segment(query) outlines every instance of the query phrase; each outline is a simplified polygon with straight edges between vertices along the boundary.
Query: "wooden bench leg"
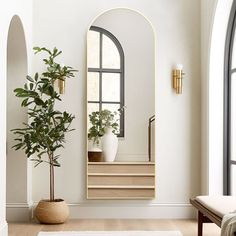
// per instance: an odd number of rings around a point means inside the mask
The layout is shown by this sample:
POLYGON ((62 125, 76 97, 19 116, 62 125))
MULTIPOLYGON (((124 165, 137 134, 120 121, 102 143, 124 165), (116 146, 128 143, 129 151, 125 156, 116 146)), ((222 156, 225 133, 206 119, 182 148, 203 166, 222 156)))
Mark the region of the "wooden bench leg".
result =
POLYGON ((198 213, 198 236, 202 236, 203 225, 204 221, 204 216, 199 210, 198 213))

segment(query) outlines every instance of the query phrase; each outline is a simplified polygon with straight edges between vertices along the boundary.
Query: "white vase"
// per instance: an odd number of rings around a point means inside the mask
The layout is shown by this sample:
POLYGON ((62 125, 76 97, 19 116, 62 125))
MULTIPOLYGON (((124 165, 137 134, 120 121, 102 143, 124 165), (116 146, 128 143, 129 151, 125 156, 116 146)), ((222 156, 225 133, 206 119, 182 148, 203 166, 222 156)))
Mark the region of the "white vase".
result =
POLYGON ((112 128, 107 128, 105 133, 103 137, 102 138, 102 147, 104 159, 107 162, 113 162, 115 159, 117 153, 118 145, 118 139, 116 135, 112 132, 112 128))

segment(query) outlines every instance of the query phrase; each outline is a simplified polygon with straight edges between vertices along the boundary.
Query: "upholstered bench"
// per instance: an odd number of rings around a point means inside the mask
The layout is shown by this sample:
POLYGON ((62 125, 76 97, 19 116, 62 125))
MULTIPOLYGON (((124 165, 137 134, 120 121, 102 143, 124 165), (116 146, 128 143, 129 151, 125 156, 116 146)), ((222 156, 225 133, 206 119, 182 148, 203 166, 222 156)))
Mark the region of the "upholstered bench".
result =
POLYGON ((203 223, 214 223, 220 227, 221 227, 222 220, 223 216, 232 212, 236 210, 236 197, 230 196, 199 196, 193 199, 190 199, 190 203, 198 210, 198 236, 202 236, 202 233, 203 223))

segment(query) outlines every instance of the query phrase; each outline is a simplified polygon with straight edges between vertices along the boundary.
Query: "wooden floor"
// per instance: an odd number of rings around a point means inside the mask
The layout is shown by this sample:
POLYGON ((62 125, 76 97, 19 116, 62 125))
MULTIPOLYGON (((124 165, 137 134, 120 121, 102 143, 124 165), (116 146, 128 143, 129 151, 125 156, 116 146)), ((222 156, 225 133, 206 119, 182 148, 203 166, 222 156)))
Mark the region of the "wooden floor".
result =
MULTIPOLYGON (((36 236, 39 231, 102 231, 106 231, 139 230, 158 230, 163 231, 174 230, 178 230, 182 232, 183 236, 197 236, 197 222, 193 220, 146 220, 125 220, 127 219, 119 220, 102 220, 70 220, 66 223, 61 225, 42 225, 35 223, 9 223, 9 236, 36 236)), ((220 236, 220 229, 215 225, 210 223, 204 225, 204 236, 220 236)))

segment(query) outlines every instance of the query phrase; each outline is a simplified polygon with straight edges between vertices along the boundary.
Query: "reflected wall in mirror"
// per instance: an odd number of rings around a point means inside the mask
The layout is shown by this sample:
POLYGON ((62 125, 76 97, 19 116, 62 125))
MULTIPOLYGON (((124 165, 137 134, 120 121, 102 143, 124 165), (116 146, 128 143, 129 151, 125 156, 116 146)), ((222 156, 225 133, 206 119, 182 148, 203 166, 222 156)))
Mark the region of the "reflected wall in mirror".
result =
POLYGON ((88 31, 87 40, 87 80, 88 148, 89 155, 88 168, 88 190, 90 190, 90 196, 88 193, 88 198, 113 198, 109 194, 108 188, 102 193, 98 189, 90 187, 97 183, 94 175, 99 172, 100 174, 99 182, 101 186, 112 184, 104 176, 114 173, 125 177, 127 173, 140 177, 140 180, 135 179, 116 178, 116 185, 128 184, 139 183, 138 186, 143 186, 147 185, 145 189, 128 188, 129 191, 124 193, 116 193, 119 199, 124 198, 132 198, 135 190, 141 198, 150 198, 154 196, 155 189, 154 182, 155 176, 154 169, 155 157, 154 153, 155 133, 155 122, 152 122, 149 129, 149 119, 155 115, 155 41, 153 29, 147 19, 140 14, 132 10, 119 8, 110 10, 97 17, 92 24, 88 31), (118 137, 118 141, 111 142, 111 135, 118 137), (108 132, 111 125, 110 140, 107 138, 108 132), (108 149, 113 149, 113 154, 108 149), (119 173, 122 169, 124 173, 119 173), (114 155, 113 159, 110 157, 114 155))

